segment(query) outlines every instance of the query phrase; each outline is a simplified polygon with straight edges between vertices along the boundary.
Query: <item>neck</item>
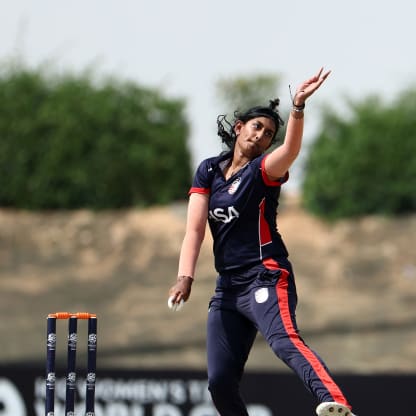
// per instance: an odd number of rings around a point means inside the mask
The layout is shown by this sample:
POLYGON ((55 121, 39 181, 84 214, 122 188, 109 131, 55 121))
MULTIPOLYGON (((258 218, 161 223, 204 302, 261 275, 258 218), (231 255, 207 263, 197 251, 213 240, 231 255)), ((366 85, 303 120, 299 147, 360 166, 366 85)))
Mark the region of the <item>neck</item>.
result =
POLYGON ((235 174, 250 162, 250 159, 241 155, 240 154, 237 158, 235 153, 232 159, 231 159, 229 163, 224 170, 224 174, 226 178, 227 179, 228 179, 235 174))
POLYGON ((240 151, 236 149, 234 150, 233 156, 230 162, 230 166, 234 168, 240 168, 244 166, 253 159, 251 159, 251 158, 246 155, 245 155, 240 151))

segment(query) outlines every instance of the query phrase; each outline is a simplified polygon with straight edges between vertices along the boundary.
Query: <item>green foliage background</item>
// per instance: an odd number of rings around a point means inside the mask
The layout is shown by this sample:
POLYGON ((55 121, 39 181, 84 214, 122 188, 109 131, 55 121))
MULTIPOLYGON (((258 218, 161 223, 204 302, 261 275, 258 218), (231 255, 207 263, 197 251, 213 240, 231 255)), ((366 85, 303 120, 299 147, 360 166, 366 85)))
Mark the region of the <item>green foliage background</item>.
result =
MULTIPOLYGON (((186 197, 192 175, 191 157, 187 144, 189 132, 184 100, 167 98, 158 90, 142 87, 132 82, 109 79, 98 81, 86 73, 79 75, 58 75, 44 69, 32 70, 20 65, 3 65, 0 75, 0 171, 2 182, 0 189, 0 206, 29 209, 67 209, 82 208, 105 209, 162 204, 186 197)), ((301 191, 304 205, 311 212, 328 219, 335 219, 372 214, 398 215, 416 211, 415 180, 416 176, 416 89, 409 89, 388 105, 375 95, 358 102, 347 101, 348 108, 342 116, 324 108, 322 127, 307 154, 301 191)), ((263 75, 218 80, 217 93, 227 107, 250 106, 266 100, 272 90, 277 91, 279 76, 263 75)))
POLYGON ((273 74, 259 74, 248 76, 241 76, 230 78, 221 78, 216 81, 216 92, 219 99, 225 106, 228 114, 233 115, 235 110, 244 111, 254 106, 261 105, 267 106, 271 100, 276 98, 276 92, 280 83, 280 76, 273 74))
POLYGON ((110 79, 96 83, 88 74, 59 76, 42 70, 32 70, 21 67, 4 68, 0 77, 0 170, 2 181, 0 189, 0 206, 30 209, 70 209, 83 207, 102 209, 161 204, 185 197, 190 184, 191 172, 191 156, 186 144, 189 130, 185 114, 185 102, 180 99, 167 99, 159 91, 141 87, 131 82, 110 79))
POLYGON ((308 153, 302 190, 303 201, 307 209, 320 216, 332 219, 361 216, 367 214, 400 215, 416 211, 416 90, 408 90, 390 104, 385 104, 377 97, 369 97, 358 103, 349 103, 350 118, 338 116, 326 109, 321 131, 308 153))

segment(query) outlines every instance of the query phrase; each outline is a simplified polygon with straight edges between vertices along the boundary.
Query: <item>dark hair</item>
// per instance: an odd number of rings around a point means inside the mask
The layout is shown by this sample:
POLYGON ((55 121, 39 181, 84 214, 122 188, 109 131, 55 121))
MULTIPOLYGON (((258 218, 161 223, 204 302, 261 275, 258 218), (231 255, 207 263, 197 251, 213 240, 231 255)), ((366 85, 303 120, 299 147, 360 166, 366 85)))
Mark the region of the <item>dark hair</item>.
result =
POLYGON ((284 122, 280 116, 277 108, 280 102, 279 98, 270 101, 268 107, 262 106, 255 106, 242 113, 235 111, 234 114, 234 121, 232 125, 227 119, 225 115, 219 115, 217 118, 217 124, 218 128, 217 133, 219 137, 221 137, 222 141, 229 149, 233 149, 236 139, 234 128, 237 121, 241 121, 245 123, 251 119, 258 117, 266 117, 274 121, 276 128, 275 133, 272 139, 272 143, 276 143, 276 136, 280 126, 284 126, 284 122))

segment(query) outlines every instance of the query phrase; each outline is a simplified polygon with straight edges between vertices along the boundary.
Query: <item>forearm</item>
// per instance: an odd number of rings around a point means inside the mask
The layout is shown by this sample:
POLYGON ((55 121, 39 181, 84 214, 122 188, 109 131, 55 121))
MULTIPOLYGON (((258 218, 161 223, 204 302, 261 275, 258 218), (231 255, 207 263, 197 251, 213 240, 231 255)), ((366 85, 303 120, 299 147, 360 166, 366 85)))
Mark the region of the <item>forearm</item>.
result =
POLYGON ((182 245, 180 253, 178 271, 178 276, 187 276, 194 277, 197 262, 204 237, 204 233, 192 230, 186 232, 182 245))
POLYGON ((286 131, 285 139, 283 145, 284 151, 291 160, 293 162, 298 155, 301 149, 302 143, 303 134, 304 126, 304 118, 303 111, 299 112, 292 109, 289 118, 286 131))
POLYGON ((298 155, 301 149, 303 132, 303 116, 301 119, 299 115, 292 110, 288 121, 285 138, 283 144, 269 154, 265 161, 265 170, 270 179, 276 179, 284 176, 298 155))

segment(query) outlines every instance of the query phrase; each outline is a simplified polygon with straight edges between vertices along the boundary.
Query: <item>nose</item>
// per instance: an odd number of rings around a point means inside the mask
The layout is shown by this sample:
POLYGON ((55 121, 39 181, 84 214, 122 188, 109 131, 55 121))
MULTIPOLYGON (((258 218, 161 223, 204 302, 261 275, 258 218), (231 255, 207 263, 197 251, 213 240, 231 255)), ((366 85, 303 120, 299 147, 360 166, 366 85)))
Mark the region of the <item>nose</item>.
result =
POLYGON ((258 132, 256 136, 256 141, 259 141, 263 139, 264 137, 265 139, 265 131, 263 130, 259 132, 258 132))

